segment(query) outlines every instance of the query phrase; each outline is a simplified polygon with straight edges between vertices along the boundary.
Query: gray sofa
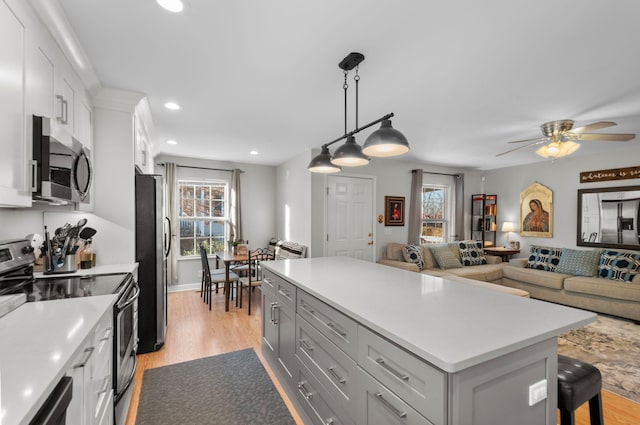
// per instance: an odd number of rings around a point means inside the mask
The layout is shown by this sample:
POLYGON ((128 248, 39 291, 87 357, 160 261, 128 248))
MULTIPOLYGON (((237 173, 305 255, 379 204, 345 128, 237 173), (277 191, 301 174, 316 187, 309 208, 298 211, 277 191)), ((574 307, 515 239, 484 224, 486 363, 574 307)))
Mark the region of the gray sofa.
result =
MULTIPOLYGON (((511 259, 509 263, 502 263, 500 257, 486 256, 488 264, 470 266, 459 268, 441 269, 426 246, 421 247, 426 266, 421 271, 416 264, 405 261, 402 251, 404 244, 388 243, 384 256, 378 263, 413 271, 438 276, 445 276, 453 280, 464 281, 468 279, 487 282, 528 292, 532 298, 543 300, 629 319, 640 322, 640 274, 636 274, 631 281, 626 282, 594 276, 582 276, 554 271, 527 268, 528 258, 511 259)), ((454 255, 458 250, 456 243, 452 243, 448 246, 454 255)), ((595 256, 592 265, 596 271, 599 257, 595 256)), ((578 251, 564 249, 565 252, 578 251)), ((564 250, 554 248, 559 252, 564 250)), ((636 251, 622 251, 636 253, 636 251)))
POLYGON ((526 268, 527 258, 519 258, 511 260, 503 266, 502 277, 498 283, 513 288, 525 290, 534 298, 629 319, 640 322, 640 274, 636 275, 631 282, 624 282, 596 277, 576 276, 569 274, 526 268))

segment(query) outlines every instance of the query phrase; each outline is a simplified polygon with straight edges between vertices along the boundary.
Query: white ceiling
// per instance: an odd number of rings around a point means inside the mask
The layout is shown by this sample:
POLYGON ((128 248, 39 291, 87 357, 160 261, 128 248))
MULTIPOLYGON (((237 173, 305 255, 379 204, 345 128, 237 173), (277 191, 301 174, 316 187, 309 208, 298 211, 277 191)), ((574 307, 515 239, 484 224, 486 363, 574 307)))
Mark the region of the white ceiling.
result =
MULTIPOLYGON (((601 132, 640 134, 640 2, 633 0, 488 0, 435 1, 329 0, 187 0, 185 12, 175 15, 160 8, 154 0, 58 0, 104 87, 111 87, 143 92, 149 97, 156 133, 155 152, 238 162, 276 165, 344 134, 343 75, 337 64, 351 51, 362 52, 367 59, 360 65, 359 126, 394 111, 393 125, 408 137, 412 150, 402 158, 435 164, 491 169, 543 160, 530 148, 497 158, 496 154, 515 147, 506 142, 541 136, 540 124, 556 119, 574 119, 577 127, 597 120, 612 120, 620 124, 601 132), (184 107, 174 113, 161 106, 171 99, 184 107), (177 146, 166 145, 167 138, 179 141, 177 146), (260 152, 258 156, 248 155, 254 149, 260 152)), ((576 155, 624 148, 625 142, 584 142, 576 155)), ((349 77, 349 131, 355 127, 355 95, 352 71, 349 77)), ((361 144, 372 129, 356 136, 361 144)))

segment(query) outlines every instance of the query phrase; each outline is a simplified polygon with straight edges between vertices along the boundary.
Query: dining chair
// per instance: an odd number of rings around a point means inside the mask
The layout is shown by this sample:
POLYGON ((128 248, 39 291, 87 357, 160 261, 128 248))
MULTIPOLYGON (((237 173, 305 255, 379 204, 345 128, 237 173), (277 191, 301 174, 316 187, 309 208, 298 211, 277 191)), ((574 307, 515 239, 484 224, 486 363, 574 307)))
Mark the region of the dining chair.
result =
POLYGON ((247 287, 248 303, 248 315, 251 315, 251 311, 252 291, 254 291, 256 287, 261 286, 262 282, 262 272, 260 264, 261 261, 273 260, 274 258, 266 248, 259 248, 254 251, 250 252, 248 260, 246 263, 247 269, 247 273, 245 277, 241 277, 239 281, 240 285, 239 295, 240 309, 242 306, 242 290, 247 287))
MULTIPOLYGON (((203 301, 209 305, 209 310, 211 310, 212 298, 212 287, 215 283, 217 294, 219 284, 224 284, 226 280, 226 273, 225 269, 218 269, 210 270, 206 248, 201 244, 200 249, 202 268, 202 275, 201 296, 203 296, 203 301)), ((229 291, 232 292, 232 287, 234 282, 237 284, 239 280, 239 276, 235 273, 229 270, 229 280, 230 284, 229 291)))

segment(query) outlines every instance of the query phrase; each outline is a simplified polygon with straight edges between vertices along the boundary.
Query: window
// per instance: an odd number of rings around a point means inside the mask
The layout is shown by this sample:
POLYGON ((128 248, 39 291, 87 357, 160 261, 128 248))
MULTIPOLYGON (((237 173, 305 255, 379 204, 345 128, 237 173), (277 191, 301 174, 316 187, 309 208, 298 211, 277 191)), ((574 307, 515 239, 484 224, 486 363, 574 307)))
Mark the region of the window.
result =
POLYGON ((422 200, 421 231, 420 240, 421 244, 442 243, 448 241, 447 235, 449 220, 447 219, 449 214, 448 195, 449 187, 445 185, 423 185, 422 190, 422 200))
POLYGON ((178 181, 179 200, 180 204, 178 213, 180 233, 180 256, 194 256, 199 255, 199 247, 203 243, 210 255, 216 251, 223 250, 225 246, 226 236, 227 207, 228 191, 226 182, 216 181, 182 181, 178 181))

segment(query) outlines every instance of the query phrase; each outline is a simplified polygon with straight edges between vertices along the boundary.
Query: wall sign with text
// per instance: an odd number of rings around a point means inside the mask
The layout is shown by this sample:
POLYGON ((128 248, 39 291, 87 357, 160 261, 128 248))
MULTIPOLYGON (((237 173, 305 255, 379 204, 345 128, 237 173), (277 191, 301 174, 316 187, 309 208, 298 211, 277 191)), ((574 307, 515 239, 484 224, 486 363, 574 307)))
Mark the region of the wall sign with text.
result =
POLYGON ((632 179, 640 178, 640 166, 623 168, 583 172, 580 173, 580 183, 584 183, 619 180, 632 179))

